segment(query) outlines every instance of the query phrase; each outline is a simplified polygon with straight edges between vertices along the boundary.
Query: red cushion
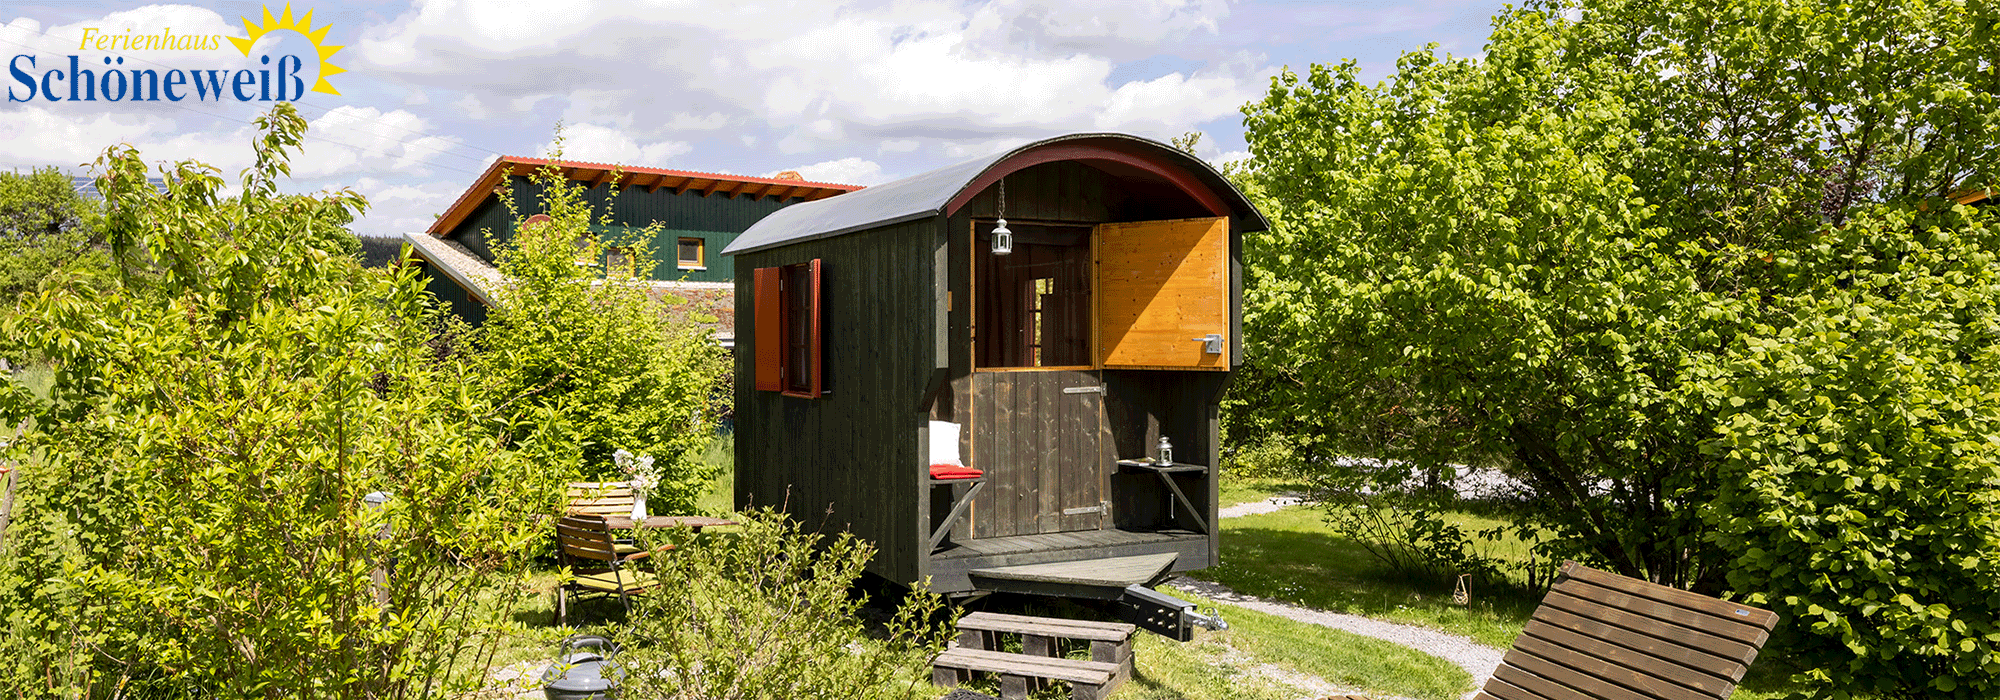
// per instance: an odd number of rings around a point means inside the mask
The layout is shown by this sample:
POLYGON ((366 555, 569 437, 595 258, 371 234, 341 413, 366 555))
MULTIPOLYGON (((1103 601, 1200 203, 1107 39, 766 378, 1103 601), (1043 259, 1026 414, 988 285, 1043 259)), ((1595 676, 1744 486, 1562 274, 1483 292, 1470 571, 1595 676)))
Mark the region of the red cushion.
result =
POLYGON ((984 475, 981 470, 959 465, 943 464, 934 464, 929 467, 931 479, 965 479, 978 478, 984 475))

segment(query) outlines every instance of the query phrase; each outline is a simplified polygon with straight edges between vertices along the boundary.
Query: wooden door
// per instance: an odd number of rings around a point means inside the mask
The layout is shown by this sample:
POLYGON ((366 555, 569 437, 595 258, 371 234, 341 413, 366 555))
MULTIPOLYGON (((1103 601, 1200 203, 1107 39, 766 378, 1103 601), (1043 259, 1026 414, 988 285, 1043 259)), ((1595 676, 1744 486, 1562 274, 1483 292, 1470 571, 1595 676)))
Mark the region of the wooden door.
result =
POLYGON ((976 371, 972 376, 972 423, 969 464, 985 471, 990 485, 973 506, 973 536, 979 538, 1103 529, 1110 520, 1104 491, 1109 461, 1105 453, 1102 381, 1098 372, 1085 370, 976 371))
POLYGON ((1096 266, 1098 323, 1098 367, 1121 369, 1228 370, 1230 365, 1230 291, 1227 217, 1101 224, 1097 228, 1096 266), (1200 339, 1213 334, 1221 341, 1210 346, 1200 339))

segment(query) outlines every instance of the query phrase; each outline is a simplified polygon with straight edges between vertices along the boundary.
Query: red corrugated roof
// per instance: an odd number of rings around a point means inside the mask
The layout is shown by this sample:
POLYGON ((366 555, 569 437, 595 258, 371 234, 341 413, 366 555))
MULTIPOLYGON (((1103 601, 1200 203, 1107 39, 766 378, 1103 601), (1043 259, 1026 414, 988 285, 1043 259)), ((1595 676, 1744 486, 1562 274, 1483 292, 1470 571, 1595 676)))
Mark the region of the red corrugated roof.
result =
POLYGON ((619 188, 644 187, 649 193, 668 186, 678 192, 695 191, 710 195, 765 197, 811 201, 861 189, 861 186, 807 181, 802 179, 771 178, 577 161, 551 161, 547 159, 504 156, 494 162, 426 231, 434 236, 442 236, 464 220, 510 175, 527 175, 544 164, 557 166, 566 178, 593 186, 608 183, 615 173, 619 188))

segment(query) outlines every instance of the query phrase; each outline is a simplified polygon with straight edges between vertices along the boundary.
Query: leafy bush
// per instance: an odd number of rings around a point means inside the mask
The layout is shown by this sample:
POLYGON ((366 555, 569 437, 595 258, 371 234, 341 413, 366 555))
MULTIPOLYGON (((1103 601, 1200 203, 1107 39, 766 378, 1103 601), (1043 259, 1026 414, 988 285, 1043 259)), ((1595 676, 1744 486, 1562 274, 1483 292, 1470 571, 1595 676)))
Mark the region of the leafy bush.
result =
POLYGON ((1880 693, 1886 697, 1991 697, 2000 692, 2000 522, 2000 308, 1999 232, 1961 210, 1934 215, 1906 209, 1859 217, 1787 265, 1823 282, 1794 325, 1769 330, 1732 353, 1731 411, 1711 447, 1722 463, 1721 489, 1708 514, 1717 541, 1732 553, 1731 586, 1786 615, 1778 637, 1815 664, 1805 675, 1817 687, 1880 693))
POLYGON ((523 220, 499 248, 498 267, 509 281, 477 339, 479 371, 491 379, 494 396, 518 397, 504 410, 526 430, 545 431, 551 444, 565 445, 545 456, 553 466, 567 462, 575 474, 611 478, 611 455, 620 448, 657 457, 664 477, 660 488, 648 496, 651 509, 668 513, 688 513, 715 470, 702 459, 728 394, 714 389, 729 378, 722 349, 695 325, 671 323, 663 306, 679 299, 654 300, 647 281, 633 278, 632 271, 653 269, 647 242, 657 231, 647 228, 627 240, 605 241, 596 234, 590 209, 579 186, 547 166, 531 178, 541 186, 540 207, 550 220, 530 225, 523 220), (615 246, 622 255, 606 255, 615 246))
POLYGON ((364 272, 346 252, 342 224, 365 203, 351 191, 304 197, 275 194, 306 123, 285 103, 261 119, 256 165, 245 172, 240 196, 225 198, 213 169, 185 162, 166 172, 165 194, 145 184, 146 166, 130 147, 113 148, 99 161, 113 246, 142 252, 123 284, 96 296, 55 288, 30 297, 20 315, 0 321, 0 353, 46 357, 57 368, 46 399, 10 379, 0 386, 0 421, 32 420, 34 426, 8 455, 25 461, 15 515, 0 556, 0 685, 27 696, 402 697, 442 693, 490 638, 481 634, 506 609, 472 605, 480 596, 510 594, 517 555, 561 489, 496 435, 497 404, 470 390, 462 366, 438 362, 428 348, 432 307, 413 268, 364 272), (381 508, 366 505, 371 491, 389 495, 381 508))
POLYGON ((862 617, 864 600, 849 595, 874 547, 844 532, 831 537, 805 531, 782 515, 767 510, 745 514, 742 532, 706 534, 655 560, 661 576, 672 583, 636 601, 631 624, 620 632, 632 650, 624 657, 630 682, 623 697, 636 699, 773 700, 808 697, 873 698, 917 697, 932 694, 926 669, 951 633, 951 623, 940 619, 940 598, 918 586, 870 638, 862 617))

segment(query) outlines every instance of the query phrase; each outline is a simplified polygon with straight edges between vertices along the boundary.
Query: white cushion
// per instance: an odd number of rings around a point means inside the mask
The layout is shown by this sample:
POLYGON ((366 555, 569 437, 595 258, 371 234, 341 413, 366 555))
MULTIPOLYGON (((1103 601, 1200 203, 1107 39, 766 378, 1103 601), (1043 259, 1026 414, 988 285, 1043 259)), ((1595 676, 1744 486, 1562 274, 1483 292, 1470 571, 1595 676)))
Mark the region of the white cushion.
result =
POLYGON ((928 464, 935 465, 964 466, 960 456, 959 446, 960 424, 942 421, 929 421, 930 458, 928 464))

